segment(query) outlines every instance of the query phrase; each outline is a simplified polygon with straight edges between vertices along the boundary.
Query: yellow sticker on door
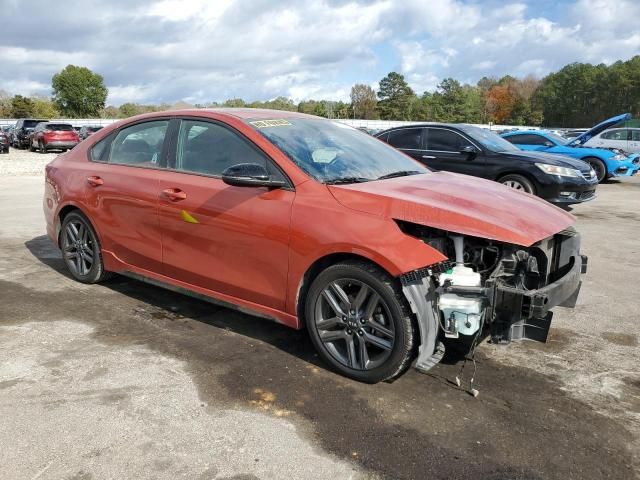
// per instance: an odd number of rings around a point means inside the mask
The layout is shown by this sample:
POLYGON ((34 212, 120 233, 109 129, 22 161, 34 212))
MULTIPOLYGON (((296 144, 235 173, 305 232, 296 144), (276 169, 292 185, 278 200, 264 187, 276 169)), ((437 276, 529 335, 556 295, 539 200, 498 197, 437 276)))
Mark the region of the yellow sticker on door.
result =
POLYGON ((181 216, 184 221, 188 223, 197 224, 199 224, 199 221, 193 216, 188 212, 184 210, 181 211, 181 216))

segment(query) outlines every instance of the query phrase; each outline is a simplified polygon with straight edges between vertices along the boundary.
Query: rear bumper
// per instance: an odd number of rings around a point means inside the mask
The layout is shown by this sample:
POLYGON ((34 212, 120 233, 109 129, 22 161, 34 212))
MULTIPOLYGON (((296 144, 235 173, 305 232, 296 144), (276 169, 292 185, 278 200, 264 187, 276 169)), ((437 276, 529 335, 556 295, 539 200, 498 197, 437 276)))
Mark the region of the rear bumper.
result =
POLYGON ((44 144, 44 148, 47 150, 60 149, 70 149, 74 147, 79 143, 75 141, 49 141, 44 144))

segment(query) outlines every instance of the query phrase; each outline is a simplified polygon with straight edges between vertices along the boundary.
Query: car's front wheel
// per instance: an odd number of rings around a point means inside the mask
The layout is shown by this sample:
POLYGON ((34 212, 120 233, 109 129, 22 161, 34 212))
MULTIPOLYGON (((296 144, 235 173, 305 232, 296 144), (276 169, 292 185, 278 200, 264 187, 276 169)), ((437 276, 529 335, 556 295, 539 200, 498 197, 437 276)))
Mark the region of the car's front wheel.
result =
POLYGON ((409 365, 413 355, 416 335, 409 307, 400 287, 395 280, 378 267, 363 261, 351 261, 330 266, 318 275, 311 286, 306 299, 305 313, 306 325, 311 339, 320 356, 339 373, 359 381, 373 383, 393 378, 404 372, 409 365))
POLYGON ((607 168, 603 161, 597 158, 590 157, 585 159, 584 159, 593 169, 596 173, 597 178, 599 183, 603 181, 607 176, 607 168))
POLYGON ((102 257, 100 244, 94 229, 85 215, 78 211, 73 211, 66 215, 63 221, 60 236, 60 245, 65 263, 72 276, 77 280, 84 283, 97 283, 107 278, 109 274, 105 269, 102 257))
POLYGON ((525 177, 521 175, 514 174, 510 174, 501 178, 499 182, 511 188, 531 194, 535 194, 535 187, 531 181, 525 177))

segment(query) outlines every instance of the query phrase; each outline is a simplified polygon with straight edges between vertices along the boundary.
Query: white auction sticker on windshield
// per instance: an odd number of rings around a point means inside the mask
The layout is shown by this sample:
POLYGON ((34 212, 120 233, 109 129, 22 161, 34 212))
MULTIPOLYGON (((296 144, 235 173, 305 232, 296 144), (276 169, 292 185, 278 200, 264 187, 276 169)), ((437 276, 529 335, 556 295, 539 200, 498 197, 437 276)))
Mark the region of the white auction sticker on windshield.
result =
POLYGON ((268 120, 264 120, 254 121, 248 122, 252 125, 257 128, 275 127, 282 126, 289 126, 293 125, 288 121, 283 119, 272 119, 268 120))

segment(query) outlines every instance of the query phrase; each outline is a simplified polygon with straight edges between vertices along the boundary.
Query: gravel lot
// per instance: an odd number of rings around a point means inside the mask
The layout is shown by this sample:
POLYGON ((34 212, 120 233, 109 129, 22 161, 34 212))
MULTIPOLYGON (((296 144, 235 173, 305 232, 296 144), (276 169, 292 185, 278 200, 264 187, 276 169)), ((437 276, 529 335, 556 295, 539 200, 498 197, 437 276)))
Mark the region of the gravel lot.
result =
POLYGON ((303 333, 120 277, 100 285, 80 285, 67 276, 60 255, 45 236, 41 209, 42 177, 34 176, 54 154, 43 155, 15 150, 0 157, 0 325, 0 479, 178 478, 225 479, 312 478, 341 478, 624 479, 640 478, 640 383, 637 309, 638 275, 640 263, 640 177, 601 185, 598 199, 573 210, 590 263, 577 309, 557 309, 548 344, 522 343, 503 348, 481 344, 476 381, 481 394, 475 399, 451 384, 461 365, 445 361, 427 375, 411 371, 392 384, 362 385, 337 376, 324 368, 303 333))
POLYGON ((7 176, 30 175, 41 175, 44 171, 44 166, 57 156, 60 152, 54 152, 43 154, 37 153, 33 153, 27 150, 21 150, 11 147, 8 154, 0 154, 0 178, 7 176))

